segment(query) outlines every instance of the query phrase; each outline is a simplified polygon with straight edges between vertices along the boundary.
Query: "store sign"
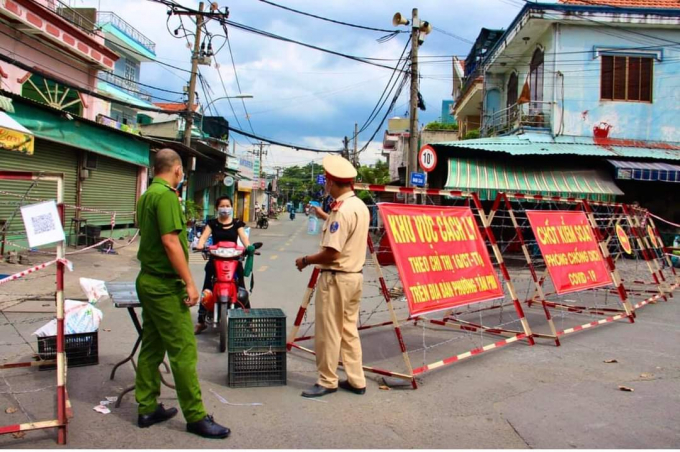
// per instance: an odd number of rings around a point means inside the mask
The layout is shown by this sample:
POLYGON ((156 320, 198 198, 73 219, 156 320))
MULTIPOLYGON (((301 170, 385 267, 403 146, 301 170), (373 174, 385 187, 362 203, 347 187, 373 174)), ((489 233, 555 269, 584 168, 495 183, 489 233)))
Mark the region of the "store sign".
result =
POLYGON ((34 137, 29 130, 24 127, 5 113, 0 110, 0 148, 6 149, 12 151, 16 151, 31 155, 34 153, 34 137))
POLYGON ((612 284, 612 280, 591 226, 584 212, 562 211, 526 211, 527 215, 549 273, 555 287, 556 294, 565 294, 605 286, 612 284))
POLYGON ((236 157, 228 156, 227 159, 226 164, 226 168, 230 170, 237 171, 239 170, 239 159, 236 157))
POLYGON ((241 180, 238 183, 238 190, 241 191, 252 191, 253 187, 253 181, 241 180))
POLYGON ((253 163, 253 172, 254 174, 252 179, 256 187, 259 187, 260 177, 260 161, 256 159, 253 163))
POLYGON ((247 157, 241 156, 243 157, 239 157, 239 171, 243 177, 247 178, 252 180, 254 176, 254 164, 253 160, 247 157))
POLYGON ((503 290, 490 259, 488 252, 472 211, 469 207, 449 207, 404 205, 382 203, 378 206, 407 299, 411 315, 423 314, 504 297, 503 290))

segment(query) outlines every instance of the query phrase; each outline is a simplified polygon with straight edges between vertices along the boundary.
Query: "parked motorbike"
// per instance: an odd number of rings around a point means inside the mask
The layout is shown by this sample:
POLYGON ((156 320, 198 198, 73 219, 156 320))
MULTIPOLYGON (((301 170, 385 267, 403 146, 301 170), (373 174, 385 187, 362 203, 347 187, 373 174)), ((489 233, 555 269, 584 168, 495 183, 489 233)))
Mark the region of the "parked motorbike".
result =
MULTIPOLYGON (((204 290, 201 301, 207 312, 206 319, 206 324, 219 330, 219 352, 225 352, 227 345, 227 310, 236 308, 245 309, 250 309, 249 293, 243 286, 243 265, 245 248, 233 242, 221 242, 201 250, 205 259, 212 258, 215 269, 215 276, 211 284, 212 290, 204 290)), ((252 244, 256 249, 260 249, 263 244, 259 242, 252 244)), ((261 254, 256 251, 256 255, 261 254)))
POLYGON ((296 215, 294 210, 291 210, 289 216, 291 221, 294 220, 296 215))

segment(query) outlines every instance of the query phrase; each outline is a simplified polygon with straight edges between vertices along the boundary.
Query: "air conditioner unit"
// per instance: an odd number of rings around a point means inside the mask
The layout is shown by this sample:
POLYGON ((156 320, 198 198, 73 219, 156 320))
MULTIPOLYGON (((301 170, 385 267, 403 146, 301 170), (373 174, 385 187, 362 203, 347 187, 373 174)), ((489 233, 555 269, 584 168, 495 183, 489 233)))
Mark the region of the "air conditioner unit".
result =
POLYGON ((83 163, 83 168, 86 169, 91 170, 95 170, 97 169, 98 161, 98 155, 94 153, 88 151, 85 155, 83 163))

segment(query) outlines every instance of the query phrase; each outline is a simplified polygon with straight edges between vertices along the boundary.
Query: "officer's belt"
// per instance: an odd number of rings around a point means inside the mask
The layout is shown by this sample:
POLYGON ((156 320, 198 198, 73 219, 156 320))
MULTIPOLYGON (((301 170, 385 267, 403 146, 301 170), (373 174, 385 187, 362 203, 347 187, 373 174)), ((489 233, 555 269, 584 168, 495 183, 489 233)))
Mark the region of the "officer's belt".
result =
POLYGON ((178 274, 173 274, 159 273, 147 270, 148 269, 142 269, 142 272, 149 275, 159 278, 164 279, 178 280, 181 279, 178 274))
POLYGON ((321 274, 322 273, 329 273, 334 274, 338 273, 343 274, 362 274, 363 270, 353 272, 341 270, 325 269, 320 269, 321 274))

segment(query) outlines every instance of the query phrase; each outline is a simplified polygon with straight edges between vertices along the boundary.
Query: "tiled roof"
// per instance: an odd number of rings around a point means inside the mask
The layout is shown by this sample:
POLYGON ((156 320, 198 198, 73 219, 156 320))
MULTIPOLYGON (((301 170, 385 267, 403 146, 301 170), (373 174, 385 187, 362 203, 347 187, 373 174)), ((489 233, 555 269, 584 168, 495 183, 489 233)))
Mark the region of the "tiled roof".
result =
POLYGON ((561 3, 567 4, 582 5, 601 6, 624 7, 651 8, 657 8, 680 9, 680 0, 560 0, 561 3))
MULTIPOLYGON (((154 103, 154 105, 162 109, 163 110, 175 111, 179 112, 182 111, 186 111, 187 105, 186 103, 154 103)), ((194 111, 197 111, 198 107, 199 107, 198 104, 194 104, 194 111)))

